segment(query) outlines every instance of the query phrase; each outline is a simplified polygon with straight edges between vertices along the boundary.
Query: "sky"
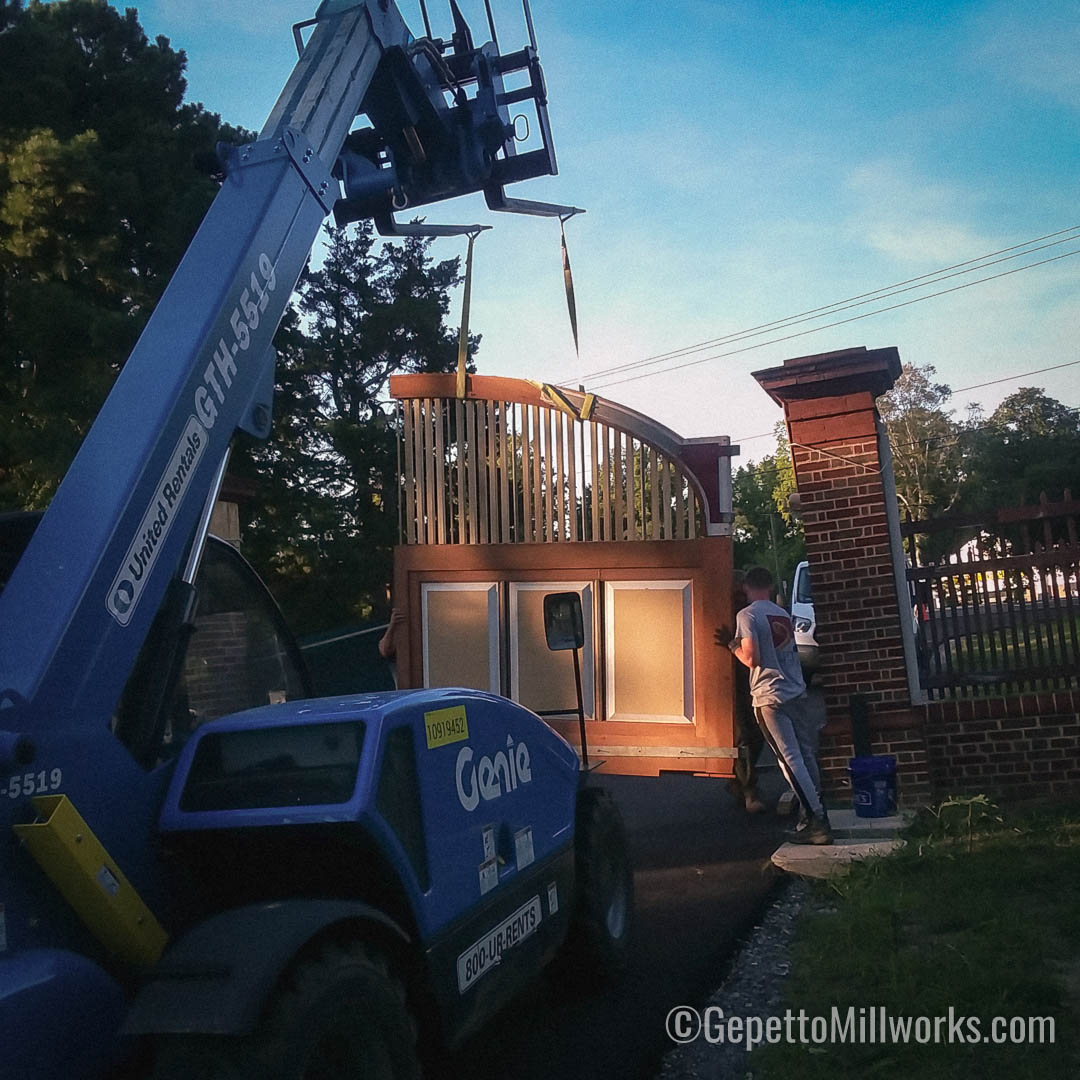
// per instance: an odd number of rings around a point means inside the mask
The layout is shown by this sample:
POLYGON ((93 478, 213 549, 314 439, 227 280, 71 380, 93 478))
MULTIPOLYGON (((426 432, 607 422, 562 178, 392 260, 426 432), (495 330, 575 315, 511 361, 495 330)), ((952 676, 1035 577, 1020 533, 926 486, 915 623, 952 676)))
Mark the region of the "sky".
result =
MULTIPOLYGON (((425 208, 429 222, 492 224, 476 243, 470 327, 482 335, 478 372, 586 387, 654 417, 684 436, 728 435, 743 446, 742 462, 770 452, 779 411, 750 375, 791 357, 857 346, 897 346, 903 362, 935 366, 937 379, 957 389, 1080 359, 1080 254, 841 325, 831 323, 1080 249, 1077 193, 1080 149, 1080 25, 1074 0, 959 2, 771 2, 533 0, 533 17, 548 88, 559 175, 518 183, 509 194, 586 208, 566 226, 578 311, 581 356, 575 354, 563 288, 558 223, 549 219, 489 213, 478 195, 425 208), (731 336, 1053 234, 1021 257, 833 314, 614 374, 605 370, 731 336)), ((259 129, 296 60, 290 24, 312 17, 316 5, 286 0, 155 0, 138 5, 148 35, 164 34, 188 55, 188 95, 232 123, 259 129)), ((989 411, 1018 386, 1039 386, 1068 405, 1080 406, 1080 364, 954 395, 958 418, 972 401, 989 411)), ((503 52, 526 43, 518 0, 491 0, 503 52)), ((459 0, 479 42, 488 36, 481 0, 459 0)), ((444 0, 428 0, 435 35, 450 36, 450 18, 444 0)), ((407 24, 422 34, 419 0, 398 0, 407 24)), ((435 241, 435 258, 465 255, 462 238, 435 241)))

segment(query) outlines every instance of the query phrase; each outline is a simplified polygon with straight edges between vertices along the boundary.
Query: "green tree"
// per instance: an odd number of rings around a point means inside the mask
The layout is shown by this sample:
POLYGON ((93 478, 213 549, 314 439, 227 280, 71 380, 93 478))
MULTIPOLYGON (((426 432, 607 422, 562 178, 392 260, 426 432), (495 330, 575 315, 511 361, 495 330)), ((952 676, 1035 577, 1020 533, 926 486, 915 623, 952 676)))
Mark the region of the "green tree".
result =
POLYGON ((794 464, 789 443, 787 428, 785 421, 778 421, 773 429, 777 440, 777 449, 775 455, 777 474, 777 481, 773 491, 773 497, 776 508, 783 518, 786 524, 800 536, 804 535, 801 522, 791 511, 791 497, 797 493, 797 487, 794 464))
POLYGON ((958 498, 963 474, 962 425, 953 420, 945 405, 952 395, 948 385, 934 381, 935 366, 905 364, 893 388, 878 399, 878 409, 887 427, 900 508, 916 519, 946 512, 953 507, 958 498))
POLYGON ((1080 410, 1068 406, 1049 396, 1040 388, 1024 387, 1011 394, 985 419, 977 412, 966 438, 966 476, 962 492, 964 507, 974 511, 1037 502, 1043 492, 1053 501, 1060 499, 1064 491, 1070 490, 1074 496, 1080 495, 1080 410))
MULTIPOLYGON (((249 466, 259 479, 259 494, 245 529, 245 551, 263 573, 298 632, 312 631, 356 621, 386 611, 393 547, 397 540, 397 421, 386 402, 387 382, 393 372, 450 372, 457 366, 457 330, 446 325, 452 288, 460 282, 460 258, 433 261, 430 240, 411 238, 395 244, 378 244, 369 222, 348 230, 331 228, 323 266, 304 275, 294 309, 278 336, 278 419, 269 443, 253 449, 249 466)), ((470 355, 476 351, 480 337, 470 336, 470 355)))
POLYGON ((132 8, 122 15, 102 0, 69 0, 5 4, 0 11, 0 507, 41 507, 49 500, 216 191, 214 183, 194 168, 195 155, 211 150, 217 140, 244 136, 198 106, 183 103, 185 56, 162 37, 149 42, 132 8))
POLYGON ((733 475, 734 535, 734 555, 736 567, 743 569, 753 565, 764 565, 773 572, 783 597, 790 585, 796 565, 806 557, 805 544, 801 523, 791 515, 787 497, 794 489, 794 474, 782 422, 778 429, 779 444, 776 451, 755 462, 738 468, 733 475))

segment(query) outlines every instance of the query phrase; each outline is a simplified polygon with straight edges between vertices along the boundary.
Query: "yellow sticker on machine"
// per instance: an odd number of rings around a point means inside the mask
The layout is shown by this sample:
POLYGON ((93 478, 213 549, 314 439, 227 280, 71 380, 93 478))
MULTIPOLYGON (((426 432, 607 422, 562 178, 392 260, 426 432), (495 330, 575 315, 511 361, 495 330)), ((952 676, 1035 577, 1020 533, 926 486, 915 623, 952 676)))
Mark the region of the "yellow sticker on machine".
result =
POLYGON ((469 735, 466 712, 463 704, 452 707, 426 712, 424 716, 427 749, 432 749, 468 739, 469 735))

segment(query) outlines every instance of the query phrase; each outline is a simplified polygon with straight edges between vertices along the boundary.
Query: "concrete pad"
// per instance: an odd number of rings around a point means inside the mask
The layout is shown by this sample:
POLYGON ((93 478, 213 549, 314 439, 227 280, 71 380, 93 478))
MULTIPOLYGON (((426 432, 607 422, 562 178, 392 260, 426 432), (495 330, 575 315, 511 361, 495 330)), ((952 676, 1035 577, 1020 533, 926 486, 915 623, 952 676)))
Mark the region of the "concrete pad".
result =
POLYGON ((805 877, 826 878, 834 874, 846 872, 852 862, 859 860, 888 854, 902 845, 903 841, 894 838, 859 841, 855 840, 841 839, 830 845, 814 846, 785 843, 772 855, 772 861, 779 869, 805 877))
POLYGON ((829 818, 833 833, 838 838, 859 839, 863 840, 889 838, 895 837, 901 829, 910 823, 912 815, 906 811, 885 817, 871 818, 859 817, 853 809, 830 810, 829 818))

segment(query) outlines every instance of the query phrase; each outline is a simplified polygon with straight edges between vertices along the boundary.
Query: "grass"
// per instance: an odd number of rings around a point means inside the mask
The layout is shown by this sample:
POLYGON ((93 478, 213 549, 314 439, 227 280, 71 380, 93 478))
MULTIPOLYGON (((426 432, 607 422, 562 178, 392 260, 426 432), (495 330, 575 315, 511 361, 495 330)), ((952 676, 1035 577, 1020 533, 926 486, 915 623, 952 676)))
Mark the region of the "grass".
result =
POLYGON ((955 638, 950 641, 953 661, 958 671, 975 672, 981 670, 1014 670, 1022 673, 1024 668, 1037 665, 1067 663, 1073 659, 1074 644, 1080 637, 1080 617, 1072 620, 1051 620, 1028 627, 1017 626, 1014 631, 1010 625, 991 632, 981 632, 955 638))
POLYGON ((798 928, 786 990, 786 1007, 828 1017, 830 1010, 884 1006, 891 1016, 946 1016, 951 1005, 957 1014, 980 1019, 980 1034, 988 1033, 993 1017, 1054 1017, 1056 1041, 1051 1045, 846 1044, 765 1046, 751 1054, 746 1065, 755 1080, 921 1077, 996 1080, 1080 1075, 1080 889, 1080 806, 1042 811, 1006 821, 985 798, 950 800, 911 827, 906 847, 891 857, 866 861, 847 876, 822 885, 798 928))

